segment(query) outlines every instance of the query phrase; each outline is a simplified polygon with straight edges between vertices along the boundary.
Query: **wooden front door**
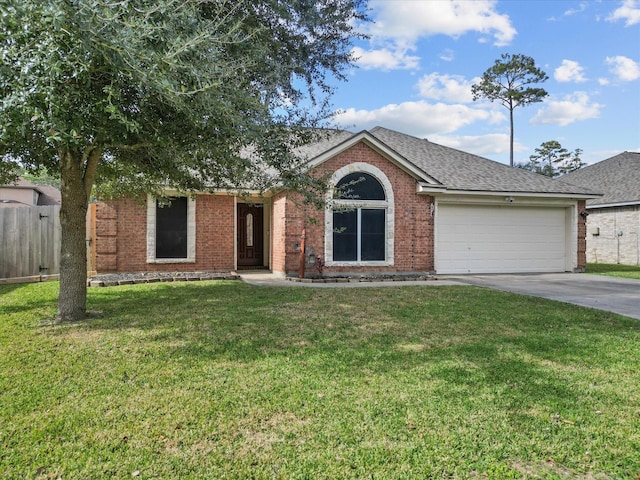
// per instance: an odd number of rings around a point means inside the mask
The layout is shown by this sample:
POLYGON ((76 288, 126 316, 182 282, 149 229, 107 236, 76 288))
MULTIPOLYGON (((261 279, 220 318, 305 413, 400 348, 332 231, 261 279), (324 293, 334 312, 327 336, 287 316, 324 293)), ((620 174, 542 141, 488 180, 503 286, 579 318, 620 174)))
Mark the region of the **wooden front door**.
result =
POLYGON ((238 248, 237 253, 238 256, 237 261, 238 268, 247 267, 263 267, 263 215, 264 209, 262 204, 243 204, 241 203, 237 205, 237 244, 238 248))

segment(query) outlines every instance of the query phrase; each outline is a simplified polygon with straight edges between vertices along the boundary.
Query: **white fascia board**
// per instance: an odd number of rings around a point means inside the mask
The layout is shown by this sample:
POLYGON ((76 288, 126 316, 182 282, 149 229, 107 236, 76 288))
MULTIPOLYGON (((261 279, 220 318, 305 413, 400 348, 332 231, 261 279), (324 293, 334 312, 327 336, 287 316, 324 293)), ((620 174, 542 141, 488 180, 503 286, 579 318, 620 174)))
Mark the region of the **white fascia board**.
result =
POLYGON ((382 142, 365 130, 357 134, 310 160, 307 164, 308 168, 312 169, 318 166, 362 141, 375 151, 383 156, 407 173, 416 179, 423 181, 426 185, 439 186, 439 182, 414 165, 387 145, 382 142))
POLYGON ((601 195, 578 194, 566 193, 552 193, 530 192, 495 191, 484 191, 458 190, 448 189, 443 186, 439 188, 430 185, 418 184, 418 194, 434 195, 469 196, 488 196, 521 197, 552 198, 559 198, 575 200, 584 200, 597 198, 601 195))
POLYGON ((640 205, 640 200, 634 200, 636 201, 614 203, 604 204, 587 205, 586 209, 590 209, 611 208, 620 207, 633 206, 640 205))

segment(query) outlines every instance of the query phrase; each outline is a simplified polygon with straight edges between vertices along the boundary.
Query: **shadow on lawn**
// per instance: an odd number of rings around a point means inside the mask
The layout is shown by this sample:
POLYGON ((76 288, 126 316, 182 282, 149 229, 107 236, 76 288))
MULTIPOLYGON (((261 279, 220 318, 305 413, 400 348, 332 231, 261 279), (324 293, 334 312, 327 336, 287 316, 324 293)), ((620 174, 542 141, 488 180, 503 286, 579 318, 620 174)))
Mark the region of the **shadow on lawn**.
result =
MULTIPOLYGON (((617 316, 555 303, 530 297, 518 296, 519 305, 507 302, 515 296, 501 292, 491 292, 492 300, 485 300, 488 291, 472 287, 441 287, 425 290, 412 290, 408 296, 415 304, 415 292, 436 297, 444 291, 455 292, 459 302, 472 302, 472 314, 455 312, 455 303, 438 313, 419 310, 402 310, 393 305, 396 297, 390 288, 369 297, 368 303, 379 299, 379 306, 373 305, 375 318, 363 318, 357 294, 343 295, 338 291, 300 288, 275 288, 257 287, 235 282, 198 282, 197 284, 157 285, 151 288, 111 288, 90 290, 89 310, 105 312, 104 318, 88 320, 82 327, 92 330, 140 330, 147 342, 162 343, 185 354, 205 358, 250 361, 277 354, 289 355, 304 350, 336 355, 343 351, 372 352, 374 357, 384 354, 391 361, 423 360, 437 354, 474 356, 472 351, 496 348, 505 343, 519 342, 521 348, 534 353, 548 354, 567 359, 579 357, 584 348, 598 350, 598 335, 625 335, 630 329, 637 333, 640 327, 619 320, 617 316), (397 350, 396 345, 416 343, 418 337, 418 352, 397 350), (423 317, 430 323, 426 327, 414 319, 423 317), (531 313, 504 312, 506 307, 531 313), (578 335, 568 334, 572 329, 578 329, 578 335)), ((360 356, 356 355, 350 360, 357 363, 360 356)))
MULTIPOLYGON (((82 331, 103 332, 113 342, 132 342, 127 348, 136 350, 136 358, 151 358, 187 369, 199 362, 203 365, 232 364, 241 367, 254 362, 290 360, 298 375, 328 379, 333 375, 360 378, 366 375, 400 376, 409 374, 418 381, 422 376, 439 380, 444 397, 455 401, 464 396, 481 397, 480 391, 502 392, 499 401, 524 415, 523 399, 532 404, 548 406, 582 404, 590 398, 590 393, 573 385, 572 369, 584 372, 593 367, 606 370, 618 360, 603 354, 601 340, 624 342, 629 336, 637 343, 639 327, 616 316, 542 300, 470 287, 439 287, 435 290, 403 287, 367 292, 367 302, 375 305, 358 305, 358 293, 300 288, 266 288, 226 282, 186 285, 163 285, 146 288, 112 288, 90 290, 90 309, 104 311, 105 317, 87 321, 79 326, 82 331), (377 313, 371 318, 361 312, 367 306, 377 313), (471 302, 471 314, 459 308, 471 302), (431 307, 439 302, 446 306, 441 310, 431 307), (128 331, 135 332, 131 337, 119 335, 128 331)), ((51 335, 65 335, 65 329, 53 329, 51 335)))
POLYGON ((56 300, 34 294, 33 287, 49 288, 50 282, 35 284, 31 283, 0 285, 0 315, 8 315, 27 312, 42 309, 55 308, 56 304, 56 300), (12 299, 11 302, 6 301, 6 296, 14 292, 18 292, 18 301, 12 299), (20 295, 22 289, 26 295, 20 295))
MULTIPOLYGON (((624 335, 640 331, 636 322, 626 322, 615 315, 534 298, 470 287, 439 287, 435 289, 413 290, 409 297, 420 308, 413 292, 420 292, 429 304, 431 294, 435 297, 444 291, 456 292, 450 306, 436 313, 420 310, 401 310, 394 305, 394 288, 383 289, 368 298, 370 303, 379 298, 379 306, 373 305, 375 318, 363 318, 357 294, 341 298, 339 291, 333 297, 331 290, 257 287, 235 282, 200 282, 196 284, 156 285, 151 288, 119 288, 91 289, 88 310, 104 312, 104 317, 87 320, 81 328, 106 331, 133 329, 144 332, 146 341, 183 345, 184 353, 211 358, 223 357, 240 361, 260 359, 266 354, 288 353, 302 349, 321 348, 332 354, 344 348, 382 348, 391 356, 418 358, 431 355, 438 351, 451 352, 453 347, 476 345, 479 349, 516 341, 530 352, 550 352, 570 359, 586 348, 598 349, 598 335, 624 335), (397 344, 414 344, 417 338, 424 343, 419 353, 394 349, 397 344), (456 312, 455 298, 472 305, 472 314, 456 312), (341 302, 348 305, 342 311, 335 305, 341 302), (427 326, 415 321, 423 317, 427 326), (518 305, 508 301, 518 297, 518 305), (485 301, 487 294, 496 297, 485 301), (578 335, 568 334, 576 328, 578 335), (507 312, 506 308, 523 310, 507 312)), ((24 304, 25 309, 34 305, 24 304)))

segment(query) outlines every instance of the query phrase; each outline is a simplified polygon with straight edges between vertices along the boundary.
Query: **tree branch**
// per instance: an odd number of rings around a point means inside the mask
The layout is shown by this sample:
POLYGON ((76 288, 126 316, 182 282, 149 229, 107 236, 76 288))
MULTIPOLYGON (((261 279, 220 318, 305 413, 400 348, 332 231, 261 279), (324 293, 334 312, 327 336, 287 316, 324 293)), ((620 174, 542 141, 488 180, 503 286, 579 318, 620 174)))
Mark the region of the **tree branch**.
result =
POLYGON ((93 186, 97 169, 100 159, 102 155, 102 149, 98 147, 93 147, 95 148, 91 149, 89 154, 85 161, 85 168, 83 178, 83 184, 84 190, 86 197, 88 203, 93 186))

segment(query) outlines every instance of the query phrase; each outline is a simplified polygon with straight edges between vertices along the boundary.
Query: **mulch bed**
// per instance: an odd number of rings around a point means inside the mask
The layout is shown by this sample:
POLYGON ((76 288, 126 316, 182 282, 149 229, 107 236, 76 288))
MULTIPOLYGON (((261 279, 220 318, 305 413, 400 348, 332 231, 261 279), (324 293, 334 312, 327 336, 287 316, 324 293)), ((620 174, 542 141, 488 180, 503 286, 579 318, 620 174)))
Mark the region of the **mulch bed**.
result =
POLYGON ((287 280, 292 282, 307 283, 350 283, 373 282, 387 282, 391 281, 395 282, 412 281, 418 281, 437 280, 437 278, 433 275, 422 273, 420 274, 401 274, 359 275, 339 277, 308 278, 286 277, 287 280))

